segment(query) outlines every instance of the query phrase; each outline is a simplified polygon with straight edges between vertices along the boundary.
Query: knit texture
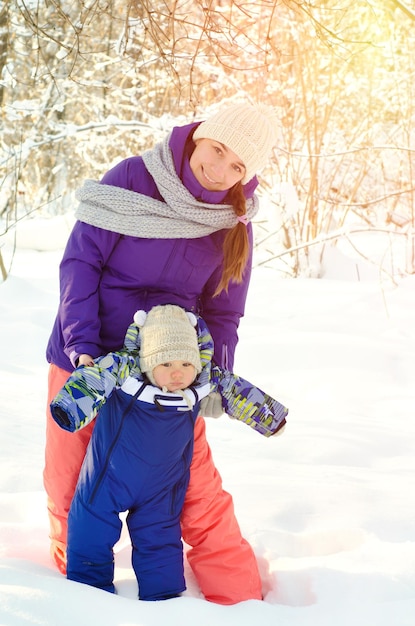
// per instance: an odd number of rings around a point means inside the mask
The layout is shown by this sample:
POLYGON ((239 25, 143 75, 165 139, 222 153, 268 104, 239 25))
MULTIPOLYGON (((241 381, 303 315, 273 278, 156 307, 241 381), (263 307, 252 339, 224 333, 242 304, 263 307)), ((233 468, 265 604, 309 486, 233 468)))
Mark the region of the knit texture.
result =
POLYGON ((277 141, 278 120, 274 109, 263 104, 238 103, 227 107, 200 124, 194 133, 193 139, 208 138, 222 143, 238 156, 245 166, 246 170, 242 183, 244 184, 253 178, 255 174, 265 166, 277 141))
POLYGON ((188 362, 193 365, 198 374, 202 369, 196 329, 191 323, 185 311, 179 307, 174 305, 155 306, 150 310, 140 331, 141 337, 140 362, 140 368, 142 372, 146 373, 152 383, 155 384, 152 372, 159 365, 176 360, 188 362))
MULTIPOLYGON (((153 178, 164 202, 133 191, 89 180, 75 194, 80 203, 75 214, 77 219, 90 225, 121 234, 144 238, 171 239, 181 238, 192 239, 205 236, 220 230, 233 228, 239 222, 232 206, 225 204, 210 204, 197 201, 182 183, 176 173, 167 135, 165 140, 142 155, 146 167, 153 178)), ((249 220, 253 219, 259 208, 257 196, 247 200, 247 215, 249 220)))

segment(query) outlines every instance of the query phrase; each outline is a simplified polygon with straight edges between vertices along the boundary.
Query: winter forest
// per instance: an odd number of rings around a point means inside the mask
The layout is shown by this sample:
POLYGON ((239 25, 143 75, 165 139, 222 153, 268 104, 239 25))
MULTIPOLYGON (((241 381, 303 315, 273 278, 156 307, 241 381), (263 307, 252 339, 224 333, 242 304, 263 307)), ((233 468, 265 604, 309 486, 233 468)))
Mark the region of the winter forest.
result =
POLYGON ((0 0, 0 349, 0 626, 166 626, 413 626, 415 613, 414 378, 415 330, 415 0, 237 0, 0 0), (115 595, 64 578, 50 558, 46 496, 43 481, 47 371, 45 351, 59 301, 59 265, 77 205, 75 193, 87 178, 97 180, 121 160, 152 147, 174 126, 205 118, 223 103, 244 101, 263 102, 277 109, 280 135, 270 163, 259 177, 260 210, 254 220, 254 268, 235 361, 237 373, 258 384, 290 409, 284 435, 267 439, 225 416, 206 420, 209 444, 226 491, 231 492, 242 532, 254 549, 261 575, 262 599, 225 606, 206 601, 185 558, 186 590, 181 597, 159 602, 139 602, 131 558, 131 543, 126 529, 115 549, 115 595))
MULTIPOLYGON (((73 208, 73 192, 84 178, 100 179, 104 171, 126 156, 138 154, 158 140, 178 121, 197 119, 223 101, 245 98, 273 105, 279 112, 281 136, 260 191, 269 199, 256 229, 257 265, 273 263, 285 277, 324 276, 324 256, 347 250, 377 268, 380 278, 389 281, 415 271, 414 210, 414 43, 415 3, 411 1, 379 0, 304 2, 293 0, 265 0, 261 3, 188 0, 173 3, 130 0, 3 0, 0 4, 0 91, 1 113, 0 146, 0 255, 4 234, 16 235, 20 224, 41 216, 63 215, 73 208)), ((2 251, 2 278, 7 277, 13 258, 2 251)))

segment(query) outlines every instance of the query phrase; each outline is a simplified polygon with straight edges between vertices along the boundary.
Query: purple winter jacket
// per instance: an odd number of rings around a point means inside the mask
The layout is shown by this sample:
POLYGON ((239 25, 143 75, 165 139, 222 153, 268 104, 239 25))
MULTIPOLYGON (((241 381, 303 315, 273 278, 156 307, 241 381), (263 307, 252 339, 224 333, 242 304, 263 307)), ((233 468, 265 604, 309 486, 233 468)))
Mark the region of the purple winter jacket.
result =
MULTIPOLYGON (((196 239, 148 239, 122 235, 77 221, 69 237, 60 266, 60 305, 46 350, 47 361, 71 372, 80 354, 89 354, 94 358, 122 348, 126 330, 137 309, 149 310, 155 305, 171 303, 195 312, 205 319, 215 343, 214 360, 220 367, 231 370, 233 366, 239 320, 243 315, 251 271, 252 253, 252 226, 247 226, 251 247, 251 254, 242 284, 231 283, 228 292, 212 298, 222 273, 224 230, 196 239)), ((169 142, 177 173, 187 188, 197 199, 216 204, 226 203, 226 192, 213 192, 205 190, 197 181, 190 170, 189 157, 194 147, 191 137, 197 124, 173 128, 169 142)), ((104 175, 101 183, 125 188, 162 200, 153 179, 146 169, 140 155, 122 161, 104 175)), ((246 198, 252 197, 259 181, 255 177, 244 186, 246 198)))

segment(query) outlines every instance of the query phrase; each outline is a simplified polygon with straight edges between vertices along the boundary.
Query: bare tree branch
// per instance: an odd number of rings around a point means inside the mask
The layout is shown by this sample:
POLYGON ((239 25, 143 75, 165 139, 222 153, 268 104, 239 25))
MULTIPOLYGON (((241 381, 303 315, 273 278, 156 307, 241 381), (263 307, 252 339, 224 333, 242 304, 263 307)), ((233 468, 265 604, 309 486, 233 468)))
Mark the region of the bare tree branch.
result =
POLYGON ((415 12, 408 8, 404 3, 399 0, 390 0, 392 5, 393 5, 398 8, 402 11, 409 17, 413 20, 415 20, 415 12))

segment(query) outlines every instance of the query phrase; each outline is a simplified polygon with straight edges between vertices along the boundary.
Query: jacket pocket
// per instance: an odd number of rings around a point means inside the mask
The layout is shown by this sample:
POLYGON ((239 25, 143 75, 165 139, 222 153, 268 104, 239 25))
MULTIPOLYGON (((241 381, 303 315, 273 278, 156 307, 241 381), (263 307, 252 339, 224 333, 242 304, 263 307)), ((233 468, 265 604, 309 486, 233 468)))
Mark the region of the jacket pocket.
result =
POLYGON ((209 237, 204 237, 192 240, 177 239, 172 246, 169 253, 160 264, 157 285, 158 290, 180 294, 186 294, 193 297, 198 296, 213 273, 221 263, 223 253, 209 237))

